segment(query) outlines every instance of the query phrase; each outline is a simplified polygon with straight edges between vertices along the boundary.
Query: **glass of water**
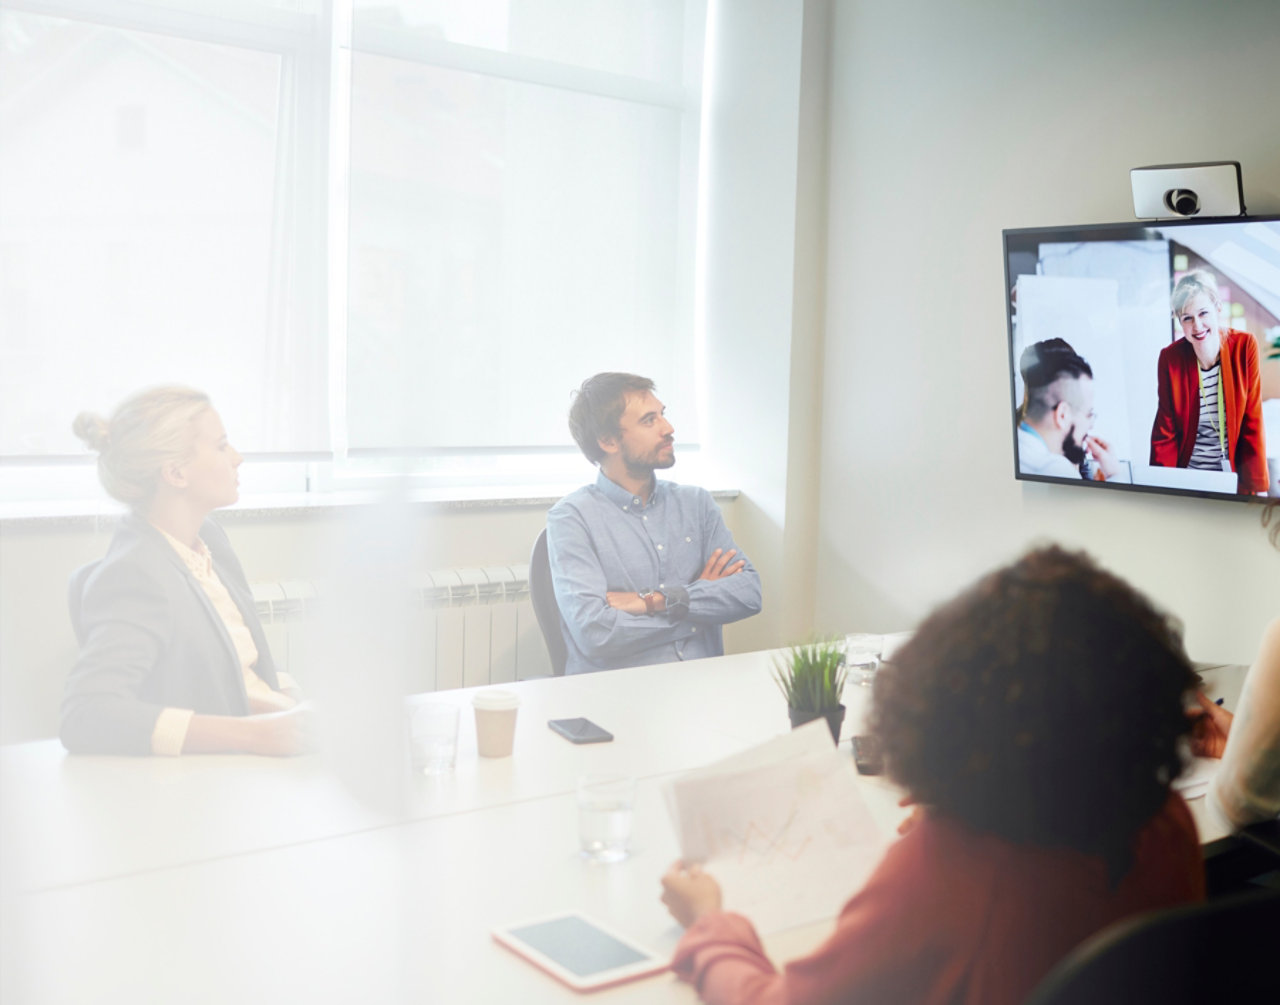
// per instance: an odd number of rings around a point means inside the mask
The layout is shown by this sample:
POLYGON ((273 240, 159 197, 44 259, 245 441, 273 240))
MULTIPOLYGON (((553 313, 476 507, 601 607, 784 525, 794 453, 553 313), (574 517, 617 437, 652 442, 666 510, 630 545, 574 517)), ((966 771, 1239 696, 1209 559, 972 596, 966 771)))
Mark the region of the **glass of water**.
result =
POLYGON ((845 659, 850 679, 861 686, 871 686, 880 665, 884 644, 884 636, 875 634, 859 634, 846 635, 845 659))
POLYGON ((414 769, 428 775, 440 775, 453 771, 455 765, 459 724, 459 706, 442 702, 428 702, 421 705, 414 711, 411 722, 411 747, 414 769))
POLYGON ((612 863, 621 861, 628 856, 632 821, 632 812, 636 783, 633 777, 618 775, 586 775, 579 779, 577 793, 581 854, 586 859, 602 863, 612 863))

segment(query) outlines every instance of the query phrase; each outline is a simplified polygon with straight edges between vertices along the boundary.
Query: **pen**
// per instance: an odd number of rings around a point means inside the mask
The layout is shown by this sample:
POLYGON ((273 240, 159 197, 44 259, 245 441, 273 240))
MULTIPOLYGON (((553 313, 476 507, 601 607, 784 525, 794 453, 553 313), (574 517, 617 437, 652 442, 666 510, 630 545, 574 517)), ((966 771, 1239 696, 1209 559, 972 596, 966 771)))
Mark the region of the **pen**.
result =
POLYGON ((1224 702, 1224 698, 1219 698, 1215 701, 1214 705, 1222 706, 1224 702))

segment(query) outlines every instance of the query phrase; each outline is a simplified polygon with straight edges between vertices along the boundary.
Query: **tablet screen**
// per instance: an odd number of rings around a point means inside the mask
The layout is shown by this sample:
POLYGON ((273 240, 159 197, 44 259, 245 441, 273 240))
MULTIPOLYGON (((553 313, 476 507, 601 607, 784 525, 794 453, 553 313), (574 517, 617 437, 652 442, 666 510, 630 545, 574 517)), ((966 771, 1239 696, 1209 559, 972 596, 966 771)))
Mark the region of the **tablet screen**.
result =
POLYGON ((508 934, 549 958, 578 977, 587 977, 606 971, 643 962, 651 958, 627 945, 592 925, 582 917, 570 915, 507 930, 508 934))

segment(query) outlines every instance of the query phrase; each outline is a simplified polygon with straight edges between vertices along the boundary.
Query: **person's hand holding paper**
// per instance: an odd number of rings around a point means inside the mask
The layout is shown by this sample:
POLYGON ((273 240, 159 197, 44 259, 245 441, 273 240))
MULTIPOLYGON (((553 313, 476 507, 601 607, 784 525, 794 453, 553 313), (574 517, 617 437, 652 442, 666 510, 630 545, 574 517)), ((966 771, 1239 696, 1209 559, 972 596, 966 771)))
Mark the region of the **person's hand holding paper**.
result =
POLYGON ((671 781, 665 791, 683 857, 664 877, 664 901, 682 924, 708 910, 720 909, 720 890, 728 909, 750 913, 766 932, 833 916, 846 896, 873 868, 885 843, 863 801, 851 760, 835 751, 824 722, 819 720, 747 751, 671 781), (839 885, 829 882, 833 874, 841 876, 839 885), (714 879, 696 866, 714 870, 714 879))

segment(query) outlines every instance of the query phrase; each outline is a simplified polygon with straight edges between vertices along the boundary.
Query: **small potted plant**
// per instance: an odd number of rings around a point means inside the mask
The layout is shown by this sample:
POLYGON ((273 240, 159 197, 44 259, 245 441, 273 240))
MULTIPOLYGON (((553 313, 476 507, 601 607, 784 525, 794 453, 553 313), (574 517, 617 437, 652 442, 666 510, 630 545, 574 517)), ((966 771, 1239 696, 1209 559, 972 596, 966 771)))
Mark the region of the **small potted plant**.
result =
POLYGON ((774 677, 788 704, 792 729, 818 718, 825 718, 837 745, 846 707, 841 702, 846 675, 843 653, 837 640, 820 640, 790 648, 784 656, 775 658, 774 677))

